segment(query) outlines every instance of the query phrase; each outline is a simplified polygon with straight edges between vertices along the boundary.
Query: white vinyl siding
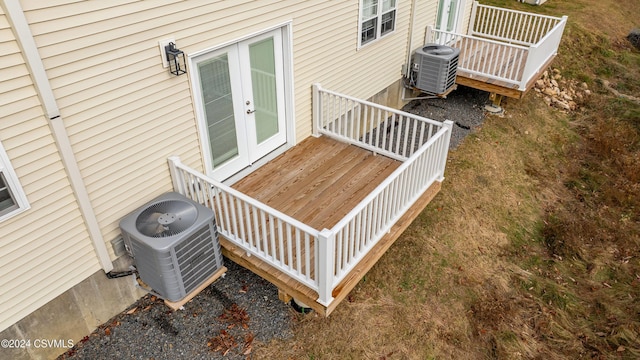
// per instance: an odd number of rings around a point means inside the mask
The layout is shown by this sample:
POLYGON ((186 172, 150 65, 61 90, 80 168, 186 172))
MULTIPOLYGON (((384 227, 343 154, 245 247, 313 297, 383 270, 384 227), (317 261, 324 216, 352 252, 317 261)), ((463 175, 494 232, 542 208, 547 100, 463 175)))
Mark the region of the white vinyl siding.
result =
POLYGON ((0 332, 69 289, 100 269, 97 259, 51 133, 49 126, 19 47, 0 6, 0 60, 3 65, 0 69, 0 129, 2 166, 11 166, 22 191, 12 188, 14 194, 23 192, 28 200, 30 208, 0 222, 0 316, 0 332))

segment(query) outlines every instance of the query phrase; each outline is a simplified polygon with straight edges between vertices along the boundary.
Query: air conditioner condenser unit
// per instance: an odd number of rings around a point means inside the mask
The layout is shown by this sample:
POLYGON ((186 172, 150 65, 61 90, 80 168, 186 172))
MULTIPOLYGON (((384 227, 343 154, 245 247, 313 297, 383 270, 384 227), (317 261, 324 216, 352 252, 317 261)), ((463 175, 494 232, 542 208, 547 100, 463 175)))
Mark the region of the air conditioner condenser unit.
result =
POLYGON ((417 50, 414 54, 412 67, 414 87, 430 94, 441 94, 445 93, 455 85, 460 49, 438 44, 427 44, 417 50))
POLYGON ((177 193, 171 192, 160 196, 135 210, 120 221, 120 229, 124 239, 126 249, 134 259, 134 263, 142 280, 165 299, 173 302, 181 300, 210 278, 223 267, 223 262, 214 215, 212 210, 177 193))

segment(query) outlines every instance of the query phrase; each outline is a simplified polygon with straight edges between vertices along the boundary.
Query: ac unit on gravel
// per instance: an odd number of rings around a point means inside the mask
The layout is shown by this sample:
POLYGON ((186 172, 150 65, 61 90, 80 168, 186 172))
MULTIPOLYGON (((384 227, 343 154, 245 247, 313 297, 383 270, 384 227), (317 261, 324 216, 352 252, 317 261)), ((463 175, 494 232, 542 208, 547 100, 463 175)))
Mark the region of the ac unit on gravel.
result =
POLYGON ((119 224, 127 250, 133 258, 141 279, 163 298, 174 302, 182 299, 212 276, 223 266, 215 219, 213 211, 177 193, 172 192, 160 196, 123 218, 119 224))
POLYGON ((446 93, 449 89, 455 85, 456 75, 460 49, 454 48, 448 46, 435 44, 427 44, 421 48, 416 50, 413 60, 413 68, 415 83, 415 87, 427 93, 436 94, 441 94, 446 93))

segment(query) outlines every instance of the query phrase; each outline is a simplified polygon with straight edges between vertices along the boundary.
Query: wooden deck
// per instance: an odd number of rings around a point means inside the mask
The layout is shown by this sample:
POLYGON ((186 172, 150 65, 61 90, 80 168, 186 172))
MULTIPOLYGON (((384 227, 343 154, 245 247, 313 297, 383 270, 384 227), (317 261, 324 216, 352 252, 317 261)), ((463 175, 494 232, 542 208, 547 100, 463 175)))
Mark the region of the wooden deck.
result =
MULTIPOLYGON (((233 185, 234 188, 276 209, 319 230, 331 228, 348 213, 399 166, 400 162, 323 136, 319 138, 310 137, 233 185)), ((320 314, 327 316, 347 295, 439 191, 440 183, 436 181, 391 230, 343 281, 334 290, 332 295, 335 299, 328 308, 316 302, 319 294, 254 256, 250 256, 240 248, 224 238, 221 239, 224 255, 274 284, 280 291, 282 300, 287 301, 291 296, 303 302, 320 314)))
POLYGON ((382 156, 375 156, 369 151, 324 137, 317 138, 309 137, 301 143, 233 185, 234 188, 316 229, 331 228, 350 211, 399 166, 401 162, 382 156))
MULTIPOLYGON (((487 69, 487 74, 497 76, 501 74, 513 74, 515 78, 521 79, 523 75, 526 61, 529 50, 520 50, 507 53, 503 48, 492 46, 488 42, 471 50, 461 46, 459 65, 465 68, 482 69, 487 69)), ((528 92, 542 74, 543 70, 548 67, 553 59, 553 57, 540 68, 539 75, 530 80, 526 85, 524 90, 520 90, 518 85, 474 73, 471 73, 459 68, 457 72, 456 83, 481 90, 513 98, 520 99, 528 92)), ((455 43, 452 47, 459 47, 455 43)))

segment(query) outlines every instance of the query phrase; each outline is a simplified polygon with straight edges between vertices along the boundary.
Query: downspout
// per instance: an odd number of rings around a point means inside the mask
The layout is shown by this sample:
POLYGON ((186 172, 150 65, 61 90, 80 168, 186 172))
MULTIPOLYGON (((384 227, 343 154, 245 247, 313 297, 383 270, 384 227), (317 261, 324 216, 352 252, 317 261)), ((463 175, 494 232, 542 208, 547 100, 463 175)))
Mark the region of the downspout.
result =
POLYGON ((38 95, 43 105, 45 113, 49 120, 49 125, 66 171, 75 197, 91 239, 97 257, 103 270, 107 273, 114 269, 94 211, 91 205, 88 194, 63 121, 40 55, 22 8, 18 0, 1 0, 0 4, 15 30, 15 35, 25 57, 26 64, 29 69, 38 95))

